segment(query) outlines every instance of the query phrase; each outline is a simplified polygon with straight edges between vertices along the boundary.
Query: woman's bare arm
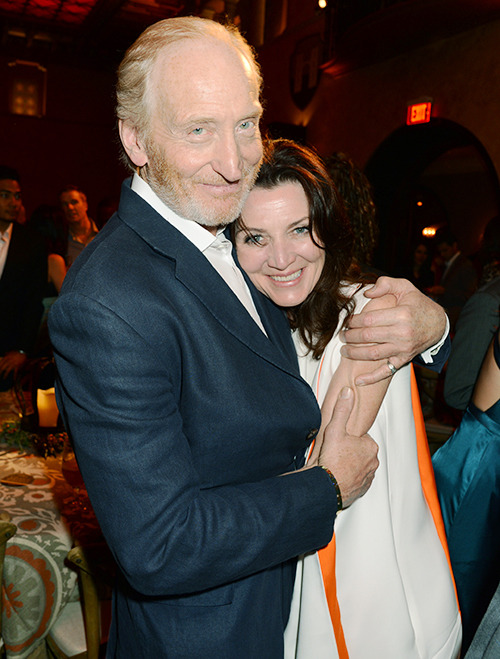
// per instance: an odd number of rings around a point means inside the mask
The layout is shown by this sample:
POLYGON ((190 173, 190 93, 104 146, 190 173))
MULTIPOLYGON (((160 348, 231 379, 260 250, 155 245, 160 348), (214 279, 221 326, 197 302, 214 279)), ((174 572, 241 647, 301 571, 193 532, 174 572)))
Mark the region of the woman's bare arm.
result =
MULTIPOLYGON (((357 376, 362 373, 366 372, 366 361, 358 361, 342 357, 339 365, 333 376, 321 407, 322 415, 322 423, 315 444, 312 460, 319 454, 324 430, 331 418, 338 395, 343 387, 348 386, 354 391, 355 400, 353 410, 349 418, 347 428, 348 434, 360 437, 367 433, 374 421, 390 382, 390 378, 386 378, 373 384, 358 387, 354 383, 357 376)), ((390 295, 371 300, 363 310, 390 308, 396 306, 395 296, 390 295)), ((385 358, 381 360, 372 362, 373 370, 377 369, 387 361, 385 358)))
POLYGON ((498 332, 491 343, 486 355, 477 380, 472 398, 472 402, 481 410, 486 411, 500 399, 500 370, 495 360, 493 351, 494 347, 494 341, 500 341, 500 335, 498 332))
POLYGON ((58 293, 60 291, 64 278, 66 274, 66 266, 63 257, 57 254, 49 254, 48 259, 48 277, 49 283, 53 283, 58 293))

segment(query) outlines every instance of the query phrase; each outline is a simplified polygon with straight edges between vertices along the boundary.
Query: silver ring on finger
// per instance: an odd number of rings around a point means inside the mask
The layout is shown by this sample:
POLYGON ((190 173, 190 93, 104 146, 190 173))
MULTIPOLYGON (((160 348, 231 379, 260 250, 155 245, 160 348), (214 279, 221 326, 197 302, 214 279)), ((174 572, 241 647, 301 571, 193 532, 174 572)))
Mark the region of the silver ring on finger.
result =
POLYGON ((387 359, 387 364, 389 368, 392 377, 396 373, 398 369, 388 360, 387 359))

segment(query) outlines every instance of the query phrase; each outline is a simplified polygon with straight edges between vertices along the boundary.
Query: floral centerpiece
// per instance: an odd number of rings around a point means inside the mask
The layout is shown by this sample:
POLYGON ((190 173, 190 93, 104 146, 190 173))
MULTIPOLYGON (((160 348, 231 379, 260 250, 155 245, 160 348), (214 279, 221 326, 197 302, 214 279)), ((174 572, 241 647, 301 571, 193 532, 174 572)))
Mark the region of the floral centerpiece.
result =
POLYGON ((14 422, 4 422, 0 427, 0 443, 27 453, 36 453, 43 457, 56 456, 63 451, 64 443, 67 439, 67 433, 62 432, 38 434, 27 430, 22 429, 20 421, 14 422))

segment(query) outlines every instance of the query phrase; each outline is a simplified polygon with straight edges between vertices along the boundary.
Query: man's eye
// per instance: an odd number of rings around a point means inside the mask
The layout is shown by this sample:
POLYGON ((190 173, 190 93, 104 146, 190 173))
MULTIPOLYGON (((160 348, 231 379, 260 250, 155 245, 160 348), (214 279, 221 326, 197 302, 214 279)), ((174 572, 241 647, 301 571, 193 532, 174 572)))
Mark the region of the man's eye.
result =
POLYGON ((196 127, 198 128, 195 128, 190 132, 194 135, 202 135, 204 131, 204 128, 200 127, 196 127))
POLYGON ((259 133, 258 125, 258 121, 251 119, 243 121, 239 125, 238 130, 241 134, 248 133, 248 136, 253 136, 259 133))

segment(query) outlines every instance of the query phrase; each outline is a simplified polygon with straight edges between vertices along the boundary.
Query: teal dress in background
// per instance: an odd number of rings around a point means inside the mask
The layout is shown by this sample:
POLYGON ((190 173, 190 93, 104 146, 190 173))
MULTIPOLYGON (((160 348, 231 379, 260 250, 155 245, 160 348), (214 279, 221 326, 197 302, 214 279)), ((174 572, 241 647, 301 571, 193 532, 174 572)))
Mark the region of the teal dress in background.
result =
MULTIPOLYGON (((459 426, 451 437, 433 456, 436 483, 448 540, 451 561, 456 583, 463 624, 463 639, 462 654, 467 649, 496 590, 500 579, 500 400, 484 412, 470 403, 459 426)), ((495 364, 500 368, 500 352, 497 333, 494 344, 495 364)))

